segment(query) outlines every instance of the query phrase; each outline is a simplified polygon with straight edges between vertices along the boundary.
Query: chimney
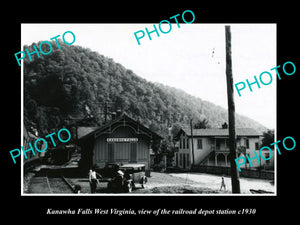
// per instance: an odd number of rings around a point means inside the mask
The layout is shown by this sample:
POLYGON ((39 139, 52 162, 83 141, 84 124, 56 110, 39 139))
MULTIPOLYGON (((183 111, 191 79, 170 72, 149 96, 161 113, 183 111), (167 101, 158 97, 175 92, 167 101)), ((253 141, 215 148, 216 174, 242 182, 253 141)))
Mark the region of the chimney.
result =
POLYGON ((118 107, 116 111, 116 118, 120 117, 122 115, 122 111, 120 107, 118 107))
POLYGON ((223 125, 222 123, 222 129, 227 129, 228 127, 227 123, 225 121, 223 125))
POLYGON ((112 112, 111 115, 111 119, 114 120, 117 118, 116 113, 117 112, 112 112))

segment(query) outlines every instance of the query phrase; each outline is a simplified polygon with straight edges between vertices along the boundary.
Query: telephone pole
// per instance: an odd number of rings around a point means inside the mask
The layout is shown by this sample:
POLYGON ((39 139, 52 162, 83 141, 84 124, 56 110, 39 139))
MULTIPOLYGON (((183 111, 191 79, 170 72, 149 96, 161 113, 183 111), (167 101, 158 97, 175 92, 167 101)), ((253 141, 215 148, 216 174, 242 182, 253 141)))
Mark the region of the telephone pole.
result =
POLYGON ((108 121, 108 116, 111 115, 111 107, 113 106, 113 102, 110 102, 106 100, 102 102, 99 102, 99 103, 102 107, 103 112, 100 112, 100 114, 104 114, 104 123, 105 125, 108 121))
POLYGON ((229 141, 230 157, 231 175, 232 193, 240 193, 239 171, 238 170, 236 165, 235 164, 235 158, 237 158, 236 147, 236 142, 235 119, 235 111, 234 94, 233 83, 232 68, 231 45, 231 33, 230 26, 225 26, 226 51, 226 75, 227 85, 228 107, 228 111, 229 133, 229 141))
POLYGON ((192 164, 192 168, 194 165, 195 160, 194 153, 194 147, 193 132, 193 128, 192 119, 190 119, 190 123, 191 135, 191 140, 192 154, 192 161, 193 159, 192 164))

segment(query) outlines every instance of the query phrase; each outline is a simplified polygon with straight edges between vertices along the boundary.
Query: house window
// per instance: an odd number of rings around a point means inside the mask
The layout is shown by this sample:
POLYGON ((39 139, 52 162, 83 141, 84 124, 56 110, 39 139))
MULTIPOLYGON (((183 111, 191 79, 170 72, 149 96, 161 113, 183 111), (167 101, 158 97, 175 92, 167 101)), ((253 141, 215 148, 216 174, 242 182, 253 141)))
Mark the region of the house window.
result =
POLYGON ((227 139, 225 139, 225 148, 228 149, 229 147, 229 140, 227 139))
POLYGON ((189 154, 186 154, 187 166, 188 168, 190 165, 190 159, 189 154))
POLYGON ((216 139, 216 150, 220 150, 221 140, 220 139, 216 139))
POLYGON ((246 138, 246 148, 249 149, 249 140, 250 139, 246 138))
POLYGON ((183 149, 185 149, 186 148, 185 143, 185 139, 182 139, 183 143, 183 149))
POLYGON ((178 159, 180 159, 179 164, 181 167, 183 164, 183 154, 180 154, 180 158, 178 159))
POLYGON ((188 150, 189 148, 189 139, 186 139, 186 144, 188 150))
POLYGON ((202 147, 202 139, 197 139, 197 149, 202 149, 203 145, 202 147))
POLYGON ((259 150, 259 143, 257 142, 255 142, 255 150, 259 150))
POLYGON ((175 153, 176 165, 178 168, 178 153, 175 153))
POLYGON ((180 149, 182 148, 182 139, 179 139, 180 149))

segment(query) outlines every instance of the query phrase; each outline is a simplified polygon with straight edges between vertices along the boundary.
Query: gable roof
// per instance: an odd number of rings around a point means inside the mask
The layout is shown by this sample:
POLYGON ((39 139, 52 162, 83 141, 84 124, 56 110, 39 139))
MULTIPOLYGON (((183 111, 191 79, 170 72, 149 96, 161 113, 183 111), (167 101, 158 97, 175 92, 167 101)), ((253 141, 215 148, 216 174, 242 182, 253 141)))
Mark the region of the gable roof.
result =
MULTIPOLYGON (((193 129, 193 136, 229 136, 229 131, 228 129, 216 128, 209 128, 207 129, 193 129)), ((260 136, 263 135, 255 130, 256 129, 250 128, 236 128, 236 135, 239 136, 260 136)), ((181 131, 179 131, 178 135, 180 135, 182 131, 183 132, 188 136, 191 136, 191 129, 186 128, 182 128, 181 131)))
POLYGON ((78 138, 79 139, 87 135, 97 129, 99 128, 97 127, 85 127, 81 126, 77 128, 77 132, 78 138))
POLYGON ((127 123, 133 124, 137 127, 140 134, 147 134, 151 136, 153 140, 154 139, 163 139, 162 137, 148 128, 144 126, 138 122, 134 120, 125 114, 122 114, 121 116, 104 125, 100 127, 78 127, 78 140, 87 138, 92 136, 93 135, 97 136, 99 134, 108 130, 113 126, 116 124, 129 124, 127 123))

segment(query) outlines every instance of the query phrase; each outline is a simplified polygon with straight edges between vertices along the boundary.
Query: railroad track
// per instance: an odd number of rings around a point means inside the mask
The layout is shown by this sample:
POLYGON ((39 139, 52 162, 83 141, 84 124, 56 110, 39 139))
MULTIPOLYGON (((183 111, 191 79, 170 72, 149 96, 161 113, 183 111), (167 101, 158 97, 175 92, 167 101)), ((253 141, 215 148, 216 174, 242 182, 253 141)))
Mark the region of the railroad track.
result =
POLYGON ((49 192, 50 193, 74 193, 74 189, 72 185, 67 181, 67 179, 62 176, 60 177, 49 177, 48 174, 48 172, 44 178, 44 181, 47 185, 49 192))
POLYGON ((45 179, 50 193, 52 194, 53 193, 53 189, 52 191, 49 181, 49 179, 46 175, 45 179))
POLYGON ((68 179, 63 176, 63 174, 59 173, 52 173, 52 171, 44 171, 44 172, 38 175, 39 176, 34 176, 31 178, 27 188, 27 193, 38 194, 64 194, 64 193, 68 194, 73 193, 77 193, 75 190, 75 185, 68 179))

